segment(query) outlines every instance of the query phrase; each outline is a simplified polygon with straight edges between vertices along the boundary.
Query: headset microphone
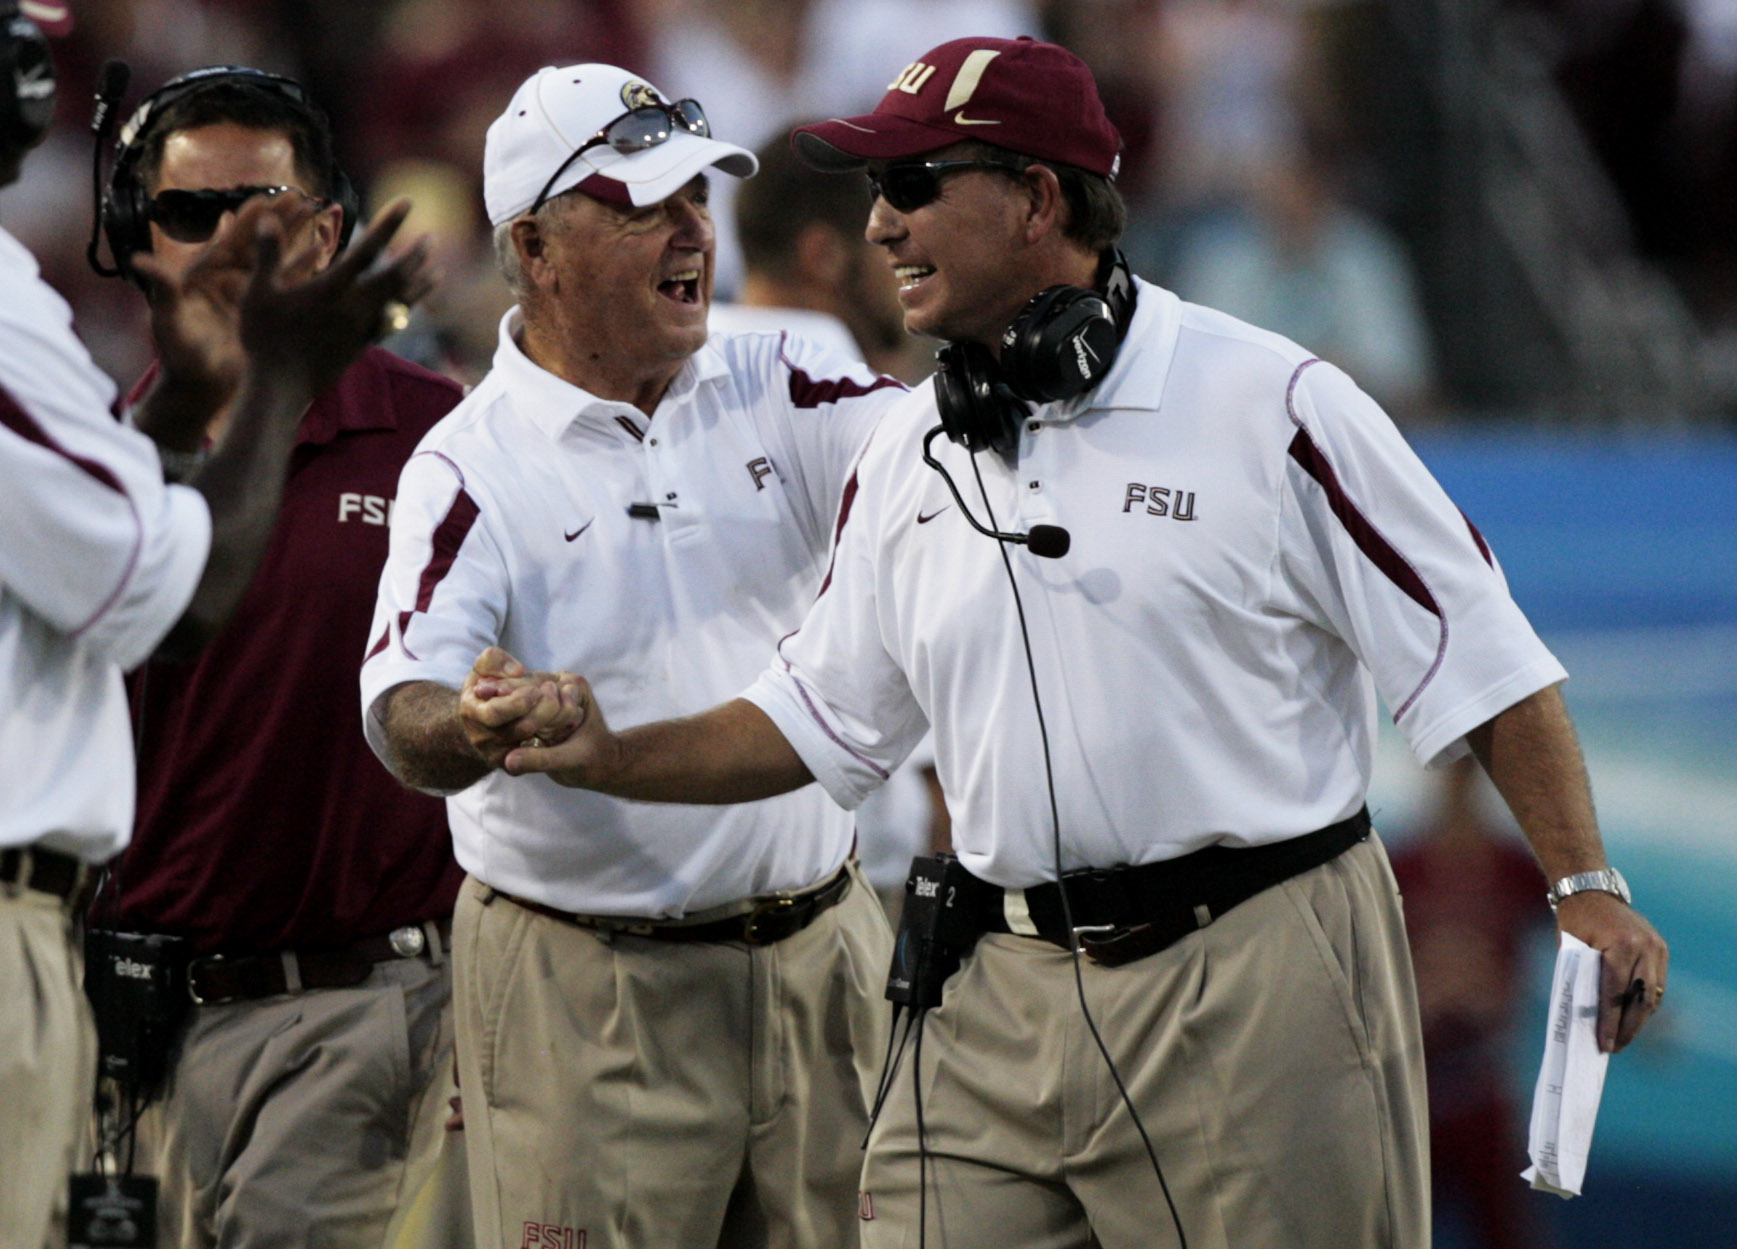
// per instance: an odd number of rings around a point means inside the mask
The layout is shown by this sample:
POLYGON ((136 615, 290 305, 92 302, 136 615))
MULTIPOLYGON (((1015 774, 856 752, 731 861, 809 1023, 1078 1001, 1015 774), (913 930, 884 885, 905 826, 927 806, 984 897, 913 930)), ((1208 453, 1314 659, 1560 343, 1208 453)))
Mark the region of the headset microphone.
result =
POLYGON ((1002 542, 1024 545, 1035 555, 1050 560, 1066 555, 1071 545, 1071 536, 1068 530, 1059 526, 1044 524, 1034 525, 1028 533, 1003 532, 986 527, 975 518, 966 504, 947 470, 932 454, 931 446, 935 438, 947 431, 945 425, 937 425, 925 435, 922 447, 922 457, 925 463, 940 474, 968 523, 978 532, 1002 542))
POLYGON ((87 249, 87 258, 92 267, 101 277, 121 276, 120 268, 104 266, 97 256, 101 232, 103 194, 102 153, 112 134, 119 116, 118 107, 125 94, 130 81, 130 65, 123 60, 111 59, 102 65, 90 129, 93 136, 93 222, 91 236, 87 249))

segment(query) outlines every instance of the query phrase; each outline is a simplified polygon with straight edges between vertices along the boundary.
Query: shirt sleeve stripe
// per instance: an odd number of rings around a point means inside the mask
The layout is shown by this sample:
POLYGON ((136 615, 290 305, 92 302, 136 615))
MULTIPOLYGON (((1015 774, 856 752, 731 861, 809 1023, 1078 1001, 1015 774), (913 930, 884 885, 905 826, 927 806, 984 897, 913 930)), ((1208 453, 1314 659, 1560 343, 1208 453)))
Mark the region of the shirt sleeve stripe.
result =
POLYGON ((840 399, 858 397, 886 388, 909 389, 897 379, 886 375, 879 376, 871 383, 865 384, 850 378, 815 379, 789 359, 783 350, 788 335, 781 336, 779 358, 790 371, 789 391, 792 404, 799 409, 811 409, 838 402, 840 399))
POLYGON ((1481 532, 1461 508, 1460 513, 1475 544, 1486 564, 1493 568, 1494 564, 1493 556, 1489 547, 1481 532))
POLYGON ((1331 509, 1363 554, 1399 588, 1422 607, 1439 618, 1442 614, 1436 599, 1415 570, 1368 520, 1346 494, 1332 467, 1304 429, 1299 428, 1290 446, 1290 455, 1325 491, 1331 509))
POLYGON ((816 594, 817 599, 824 595, 831 582, 836 561, 839 539, 849 517, 858 489, 858 473, 854 470, 843 488, 833 541, 833 548, 826 575, 816 594))
POLYGON ((4 387, 0 387, 0 423, 24 440, 62 457, 104 487, 118 493, 126 503, 133 519, 134 539, 125 567, 112 592, 85 621, 69 632, 76 639, 88 631, 119 602, 137 567, 144 540, 143 526, 137 504, 110 468, 95 460, 75 454, 59 444, 4 387))
POLYGON ((64 458, 104 486, 125 496, 126 492, 119 480, 108 467, 94 460, 73 454, 57 442, 16 400, 4 387, 0 387, 0 423, 25 440, 42 447, 64 458))
POLYGON ((1417 572, 1348 497, 1331 464, 1310 437, 1294 407, 1295 386, 1303 371, 1319 360, 1311 359, 1298 367, 1287 391, 1287 409, 1296 430, 1288 454, 1323 488, 1330 508, 1365 557, 1412 600, 1438 619, 1440 632, 1435 661, 1411 695, 1392 714, 1396 722, 1424 691, 1440 668, 1446 653, 1449 623, 1434 596, 1417 572))
POLYGON ((468 492, 461 487, 444 517, 433 531, 431 557, 420 574, 415 608, 399 614, 399 643, 411 658, 416 658, 408 649, 405 634, 414 614, 426 611, 438 586, 450 570, 465 539, 481 512, 468 492))

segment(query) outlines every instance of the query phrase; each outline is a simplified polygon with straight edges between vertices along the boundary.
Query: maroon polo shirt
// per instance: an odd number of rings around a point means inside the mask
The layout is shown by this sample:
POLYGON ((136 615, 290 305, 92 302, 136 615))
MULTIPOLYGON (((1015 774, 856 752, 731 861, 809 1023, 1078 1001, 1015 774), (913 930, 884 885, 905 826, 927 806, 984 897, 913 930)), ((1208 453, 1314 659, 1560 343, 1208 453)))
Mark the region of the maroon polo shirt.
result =
POLYGON ((99 923, 190 936, 198 953, 243 953, 334 946, 451 913, 459 880, 442 801, 405 790, 385 771, 363 739, 357 679, 388 544, 388 516, 401 467, 428 430, 463 394, 455 383, 374 347, 308 410, 301 423, 277 528, 262 564, 230 622, 195 661, 184 663, 151 662, 131 679, 135 718, 140 719, 137 827, 118 868, 118 916, 108 892, 95 911, 99 923))

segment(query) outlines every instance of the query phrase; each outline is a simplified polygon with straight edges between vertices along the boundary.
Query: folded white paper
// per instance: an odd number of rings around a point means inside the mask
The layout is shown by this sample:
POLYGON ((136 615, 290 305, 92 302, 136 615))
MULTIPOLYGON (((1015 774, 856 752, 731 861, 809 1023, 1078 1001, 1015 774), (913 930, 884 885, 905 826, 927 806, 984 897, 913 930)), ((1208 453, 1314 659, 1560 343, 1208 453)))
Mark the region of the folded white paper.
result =
POLYGON ((1571 935, 1563 933, 1553 980, 1543 1059, 1535 1091, 1529 1138, 1530 1167, 1521 1174, 1535 1188, 1567 1198, 1580 1194, 1610 1055, 1599 1050, 1596 1037, 1601 975, 1601 954, 1571 935))

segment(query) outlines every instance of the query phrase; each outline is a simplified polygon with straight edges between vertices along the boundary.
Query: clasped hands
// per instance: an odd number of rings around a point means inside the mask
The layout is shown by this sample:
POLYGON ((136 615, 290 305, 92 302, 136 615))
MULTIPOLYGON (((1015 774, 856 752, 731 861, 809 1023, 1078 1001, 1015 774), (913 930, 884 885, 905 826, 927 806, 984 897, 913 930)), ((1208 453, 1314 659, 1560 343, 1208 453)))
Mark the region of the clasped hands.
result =
POLYGON ((615 741, 584 677, 565 671, 532 671, 500 647, 488 647, 478 656, 460 691, 458 715, 468 741, 487 765, 518 775, 541 771, 565 786, 584 787, 598 775, 615 741))

